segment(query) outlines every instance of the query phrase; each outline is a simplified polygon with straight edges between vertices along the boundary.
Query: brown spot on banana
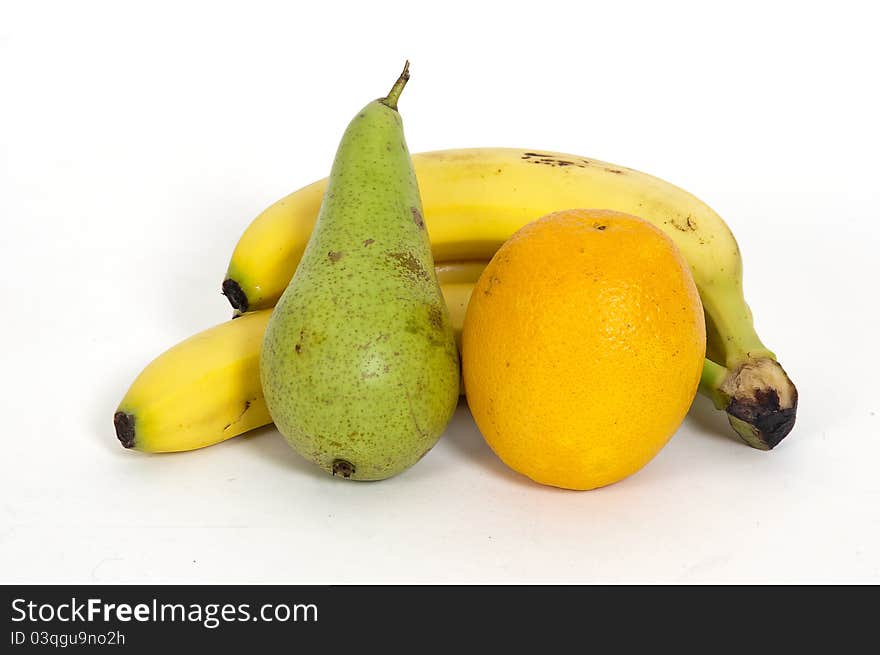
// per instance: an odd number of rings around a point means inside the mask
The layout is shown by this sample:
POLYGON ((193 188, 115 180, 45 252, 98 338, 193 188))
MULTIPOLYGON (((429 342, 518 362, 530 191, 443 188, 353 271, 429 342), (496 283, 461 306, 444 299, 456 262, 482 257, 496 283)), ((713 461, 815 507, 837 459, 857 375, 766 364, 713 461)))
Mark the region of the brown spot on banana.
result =
POLYGON ((250 400, 246 400, 243 409, 237 417, 232 421, 224 426, 223 431, 225 431, 240 421, 246 412, 250 409, 251 405, 250 400))
POLYGON ((682 232, 689 232, 696 231, 698 227, 696 222, 692 215, 689 215, 683 219, 677 216, 672 218, 668 221, 664 221, 665 224, 671 224, 676 229, 682 232))
POLYGON ((524 152, 520 158, 530 163, 547 165, 553 167, 562 167, 573 166, 582 168, 586 168, 591 163, 586 160, 580 160, 564 159, 555 155, 532 152, 524 152))

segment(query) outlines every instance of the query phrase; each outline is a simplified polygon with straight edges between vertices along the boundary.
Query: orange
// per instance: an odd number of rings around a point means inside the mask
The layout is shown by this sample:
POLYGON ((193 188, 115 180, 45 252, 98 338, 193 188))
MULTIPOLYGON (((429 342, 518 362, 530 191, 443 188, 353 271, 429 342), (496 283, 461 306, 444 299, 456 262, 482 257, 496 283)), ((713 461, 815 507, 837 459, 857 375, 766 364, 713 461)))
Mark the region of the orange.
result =
POLYGON ((671 240, 648 222, 630 215, 610 211, 575 209, 550 214, 520 229, 499 249, 476 284, 466 314, 462 337, 462 364, 467 400, 476 423, 491 448, 508 466, 540 483, 571 489, 590 489, 613 483, 639 470, 659 452, 683 420, 697 390, 705 353, 705 326, 701 302, 687 264, 671 240))

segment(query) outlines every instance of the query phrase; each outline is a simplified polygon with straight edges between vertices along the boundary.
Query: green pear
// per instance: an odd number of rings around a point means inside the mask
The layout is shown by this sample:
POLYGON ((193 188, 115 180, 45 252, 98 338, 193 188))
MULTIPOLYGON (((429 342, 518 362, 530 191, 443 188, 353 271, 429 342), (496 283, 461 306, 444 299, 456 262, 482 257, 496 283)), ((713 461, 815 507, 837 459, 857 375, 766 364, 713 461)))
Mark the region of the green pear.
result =
POLYGON ((294 449, 332 475, 355 480, 386 479, 410 467, 430 450, 443 432, 457 404, 459 393, 459 359, 449 316, 436 276, 416 180, 396 103, 409 77, 408 64, 387 97, 368 103, 350 123, 339 145, 317 222, 296 273, 275 308, 265 332, 260 364, 263 391, 273 421, 294 449))

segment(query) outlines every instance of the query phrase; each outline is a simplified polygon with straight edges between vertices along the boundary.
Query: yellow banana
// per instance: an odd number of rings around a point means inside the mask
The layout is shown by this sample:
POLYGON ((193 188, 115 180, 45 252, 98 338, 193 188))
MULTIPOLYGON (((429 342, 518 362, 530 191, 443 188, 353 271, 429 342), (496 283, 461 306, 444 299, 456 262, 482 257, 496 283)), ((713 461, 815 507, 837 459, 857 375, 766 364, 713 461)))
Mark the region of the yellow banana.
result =
POLYGON ((114 415, 117 437, 124 447, 153 452, 189 450, 209 445, 271 422, 263 398, 259 377, 259 354, 264 331, 271 309, 251 313, 196 334, 165 352, 148 365, 133 382, 114 415))
MULTIPOLYGON (((701 391, 712 398, 718 408, 726 411, 733 427, 748 444, 761 449, 773 448, 794 426, 798 393, 773 354, 758 338, 743 294, 741 254, 732 232, 718 214, 693 195, 656 177, 607 162, 552 152, 491 148, 417 153, 413 157, 435 261, 454 259, 488 259, 520 227, 545 214, 565 208, 605 208, 635 214, 656 225, 672 238, 690 265, 707 316, 708 356, 717 365, 707 366, 701 391)), ((323 179, 285 197, 261 213, 247 229, 234 250, 222 290, 238 312, 274 306, 295 271, 314 224, 326 183, 323 179)))
POLYGON ((479 278, 488 263, 488 257, 484 260, 464 260, 442 261, 435 261, 435 270, 437 275, 438 281, 441 285, 446 284, 475 283, 479 278))
MULTIPOLYGON (((220 442, 271 422, 260 385, 259 356, 265 327, 272 310, 267 309, 249 313, 206 330, 181 342, 156 358, 137 377, 121 402, 114 416, 117 437, 124 447, 149 452, 168 452, 192 450, 220 442)), ((438 263, 438 276, 456 337, 459 343, 466 308, 473 286, 486 262, 438 263)))

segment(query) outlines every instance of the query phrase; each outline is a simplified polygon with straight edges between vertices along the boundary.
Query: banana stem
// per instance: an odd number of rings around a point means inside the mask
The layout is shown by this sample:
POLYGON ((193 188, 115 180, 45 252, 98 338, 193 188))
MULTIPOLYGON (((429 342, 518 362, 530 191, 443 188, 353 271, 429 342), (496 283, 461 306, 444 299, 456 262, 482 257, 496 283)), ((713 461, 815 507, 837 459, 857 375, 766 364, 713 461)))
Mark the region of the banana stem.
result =
POLYGON ((753 359, 764 358, 775 359, 775 355, 761 341, 754 328, 752 313, 744 299, 741 282, 737 282, 734 288, 730 288, 724 293, 708 293, 703 289, 699 289, 707 317, 707 328, 711 333, 710 342, 713 348, 709 354, 717 358, 729 369, 734 369, 753 359))
POLYGON ((699 392, 711 400, 717 409, 725 410, 729 402, 729 398, 720 392, 729 372, 729 370, 707 358, 704 361, 703 369, 699 385, 699 392))
POLYGON ((407 60, 402 72, 390 91, 389 93, 381 102, 393 110, 397 110, 397 103, 404 88, 410 77, 409 70, 410 62, 407 60))

